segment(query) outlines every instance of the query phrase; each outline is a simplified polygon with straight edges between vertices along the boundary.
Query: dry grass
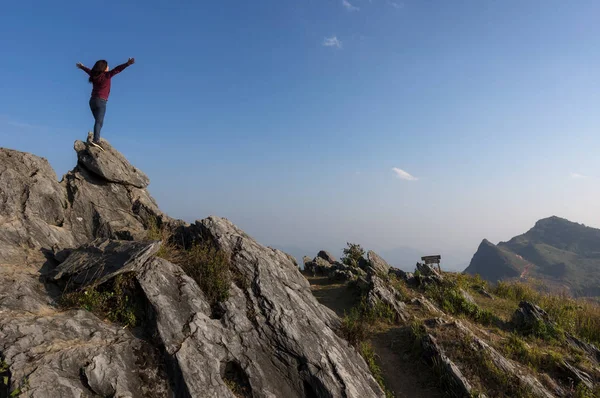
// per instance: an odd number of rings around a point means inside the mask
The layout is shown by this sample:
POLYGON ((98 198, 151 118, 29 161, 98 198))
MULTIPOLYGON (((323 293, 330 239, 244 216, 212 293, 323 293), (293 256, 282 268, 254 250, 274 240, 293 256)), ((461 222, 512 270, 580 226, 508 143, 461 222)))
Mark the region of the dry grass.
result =
POLYGON ((562 330, 573 334, 583 339, 596 344, 600 344, 600 305, 592 301, 579 299, 575 299, 565 294, 552 294, 541 292, 537 289, 539 286, 518 282, 499 282, 493 290, 494 294, 517 303, 520 301, 529 301, 539 306, 547 312, 562 330))
POLYGON ((151 240, 162 240, 162 245, 156 255, 166 260, 182 267, 186 274, 195 280, 208 299, 213 304, 225 301, 229 296, 229 288, 233 280, 241 287, 248 284, 242 276, 230 270, 229 258, 226 253, 216 248, 207 242, 195 244, 190 247, 186 248, 174 241, 174 233, 166 226, 161 224, 156 220, 151 220, 147 237, 151 240))

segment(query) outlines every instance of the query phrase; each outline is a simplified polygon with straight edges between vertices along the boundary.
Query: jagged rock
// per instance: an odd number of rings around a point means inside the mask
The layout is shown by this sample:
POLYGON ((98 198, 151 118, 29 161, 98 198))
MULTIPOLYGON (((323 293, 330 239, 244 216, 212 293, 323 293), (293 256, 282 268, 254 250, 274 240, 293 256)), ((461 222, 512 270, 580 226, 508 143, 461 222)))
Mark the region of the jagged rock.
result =
POLYGON ((34 257, 37 261, 41 257, 40 248, 65 247, 75 244, 71 235, 63 226, 65 222, 65 209, 67 205, 67 198, 47 160, 30 154, 7 149, 0 147, 0 263, 19 263, 28 262, 28 257, 34 257))
POLYGON ((470 332, 469 333, 477 347, 482 350, 485 351, 490 359, 498 369, 507 374, 515 375, 519 382, 525 385, 536 397, 547 398, 552 398, 555 396, 544 387, 538 379, 524 371, 514 362, 506 358, 485 342, 470 332))
POLYGON ((170 396, 170 389, 162 362, 156 349, 120 327, 107 324, 88 312, 81 310, 58 313, 46 306, 44 311, 36 313, 14 313, 4 308, 0 308, 0 350, 11 371, 10 383, 12 391, 25 385, 23 396, 45 398, 90 396, 90 395, 141 398, 170 396))
POLYGON ((81 244, 87 243, 96 238, 132 240, 143 239, 147 233, 146 227, 151 216, 161 216, 160 212, 147 192, 136 188, 103 180, 81 167, 77 167, 66 175, 63 182, 70 199, 70 209, 68 213, 68 219, 75 240, 81 244))
POLYGON ((352 272, 348 270, 344 270, 336 269, 334 272, 329 275, 329 278, 336 281, 350 281, 355 279, 356 275, 352 273, 352 272))
POLYGON ((388 272, 389 275, 393 275, 399 279, 406 281, 407 281, 409 277, 412 277, 412 273, 408 273, 402 270, 398 269, 399 268, 390 267, 389 271, 388 272))
POLYGON ((161 242, 141 241, 143 242, 103 240, 105 241, 96 241, 89 245, 85 245, 71 253, 67 259, 55 269, 51 279, 56 281, 67 278, 69 287, 73 289, 81 286, 101 284, 122 273, 137 271, 145 262, 159 250, 161 242))
MULTIPOLYGON (((77 153, 79 163, 88 170, 98 176, 110 182, 133 186, 139 188, 146 188, 149 184, 149 179, 143 172, 133 167, 121 153, 113 149, 108 141, 102 139, 101 142, 104 151, 89 144, 81 141, 75 141, 74 148, 77 153)), ((88 136, 88 142, 92 138, 88 136)))
MULTIPOLYGON (((417 263, 416 268, 418 272, 418 278, 415 275, 416 284, 428 285, 429 284, 441 284, 444 279, 437 269, 428 264, 421 263, 417 263)), ((410 285, 411 284, 415 283, 415 281, 409 280, 410 285)))
POLYGON ((243 289, 233 284, 230 298, 225 304, 226 309, 221 319, 210 319, 209 309, 197 302, 202 300, 194 284, 176 269, 170 269, 164 264, 149 263, 150 269, 140 277, 140 282, 157 313, 159 331, 164 340, 167 351, 173 352, 191 395, 199 397, 227 396, 221 373, 222 369, 229 367, 237 370, 242 379, 247 379, 255 397, 298 397, 311 396, 384 397, 383 393, 369 372, 365 363, 355 350, 332 331, 339 325, 339 320, 333 312, 318 303, 312 294, 308 283, 284 253, 260 245, 227 220, 215 217, 196 222, 203 234, 229 255, 232 268, 249 282, 249 286, 243 289), (170 306, 156 301, 163 300, 183 308, 174 315, 170 306), (176 322, 166 317, 178 317, 176 322), (175 281, 166 283, 165 278, 175 281))
POLYGON ((425 297, 421 295, 422 296, 414 298, 411 300, 411 304, 417 305, 423 308, 431 314, 435 316, 440 316, 444 314, 441 310, 436 307, 433 303, 425 297))
POLYGON ((471 397, 472 387, 469 382, 456 365, 446 355, 443 349, 432 335, 428 334, 423 337, 421 342, 425 357, 429 363, 437 363, 441 368, 450 378, 455 386, 455 390, 454 393, 458 396, 471 397))
POLYGON ((592 362, 599 366, 600 363, 600 349, 593 344, 585 342, 581 340, 569 333, 566 333, 565 335, 567 343, 573 347, 581 350, 585 352, 592 362))
POLYGON ((525 301, 521 301, 518 308, 513 315, 512 322, 516 329, 528 333, 535 329, 540 323, 553 327, 555 326, 547 313, 542 309, 536 305, 525 301))
POLYGON ((374 269, 376 273, 383 275, 387 275, 390 269, 389 264, 382 258, 373 251, 368 251, 367 256, 370 266, 374 269))
POLYGON ((326 261, 331 264, 335 263, 337 261, 334 256, 332 256, 329 252, 322 250, 318 252, 317 257, 324 259, 326 261))
POLYGON ((468 336, 473 342, 472 350, 476 352, 483 352, 490 361, 502 372, 508 375, 511 375, 528 389, 534 396, 542 398, 551 398, 555 396, 535 377, 523 369, 520 365, 513 361, 506 358, 492 347, 473 333, 459 321, 454 321, 449 325, 456 327, 464 336, 468 336))
POLYGON ((393 287, 386 283, 380 278, 374 275, 371 275, 367 297, 367 303, 374 309, 380 302, 392 308, 396 314, 397 320, 407 321, 409 317, 406 307, 399 292, 393 287))
POLYGON ((591 391, 594 387, 594 383, 592 377, 587 373, 575 367, 567 362, 563 360, 561 362, 561 366, 567 374, 570 379, 574 380, 576 385, 582 383, 591 391))

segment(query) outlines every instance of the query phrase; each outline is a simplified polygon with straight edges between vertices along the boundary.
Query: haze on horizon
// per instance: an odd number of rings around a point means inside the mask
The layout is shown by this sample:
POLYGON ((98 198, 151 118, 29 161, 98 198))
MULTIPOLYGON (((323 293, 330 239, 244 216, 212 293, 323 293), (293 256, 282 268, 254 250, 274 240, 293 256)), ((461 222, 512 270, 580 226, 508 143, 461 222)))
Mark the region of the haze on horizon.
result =
POLYGON ((105 57, 112 67, 135 56, 137 63, 114 79, 102 135, 151 178, 150 191, 167 214, 190 221, 213 214, 229 218, 262 243, 312 256, 321 248, 338 253, 349 241, 377 251, 395 265, 410 267, 420 253, 441 253, 448 267, 466 266, 483 237, 496 243, 527 231, 539 219, 553 215, 600 228, 600 158, 596 155, 600 144, 600 56, 598 16, 600 3, 593 1, 467 1, 439 2, 366 0, 225 2, 198 4, 183 2, 176 8, 163 1, 86 3, 31 1, 5 3, 0 18, 1 73, 0 118, 0 145, 46 157, 60 176, 76 165, 72 142, 85 137, 93 122, 87 103, 91 87, 74 63, 91 64, 105 57))

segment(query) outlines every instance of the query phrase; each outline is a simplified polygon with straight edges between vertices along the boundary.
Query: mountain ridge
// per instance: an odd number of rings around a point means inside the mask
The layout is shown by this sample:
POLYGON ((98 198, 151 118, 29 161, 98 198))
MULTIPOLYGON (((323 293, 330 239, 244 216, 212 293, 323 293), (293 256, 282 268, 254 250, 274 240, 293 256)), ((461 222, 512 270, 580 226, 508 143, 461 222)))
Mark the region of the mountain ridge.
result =
POLYGON ((576 296, 596 296, 600 294, 600 230, 556 216, 551 216, 537 221, 528 231, 509 240, 500 242, 496 245, 484 239, 464 272, 471 274, 478 274, 486 280, 493 282, 500 280, 534 278, 554 290, 565 290, 576 296))

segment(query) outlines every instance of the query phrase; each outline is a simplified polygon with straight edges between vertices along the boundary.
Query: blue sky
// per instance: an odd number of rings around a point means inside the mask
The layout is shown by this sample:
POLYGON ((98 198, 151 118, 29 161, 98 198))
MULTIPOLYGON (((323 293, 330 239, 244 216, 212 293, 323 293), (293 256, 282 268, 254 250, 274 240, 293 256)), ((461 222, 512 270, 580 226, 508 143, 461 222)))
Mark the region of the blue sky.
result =
POLYGON ((451 1, 321 0, 178 2, 156 1, 23 1, 3 3, 0 19, 0 145, 47 157, 60 176, 74 166, 73 141, 86 135, 93 122, 87 103, 91 87, 74 63, 90 65, 105 57, 113 67, 135 56, 137 63, 114 78, 103 135, 151 178, 150 190, 166 213, 190 221, 212 214, 228 217, 264 243, 295 250, 339 249, 352 240, 395 257, 398 251, 442 252, 450 265, 467 264, 482 238, 503 241, 530 228, 538 218, 556 215, 599 228, 600 127, 600 51, 597 1, 451 1))

